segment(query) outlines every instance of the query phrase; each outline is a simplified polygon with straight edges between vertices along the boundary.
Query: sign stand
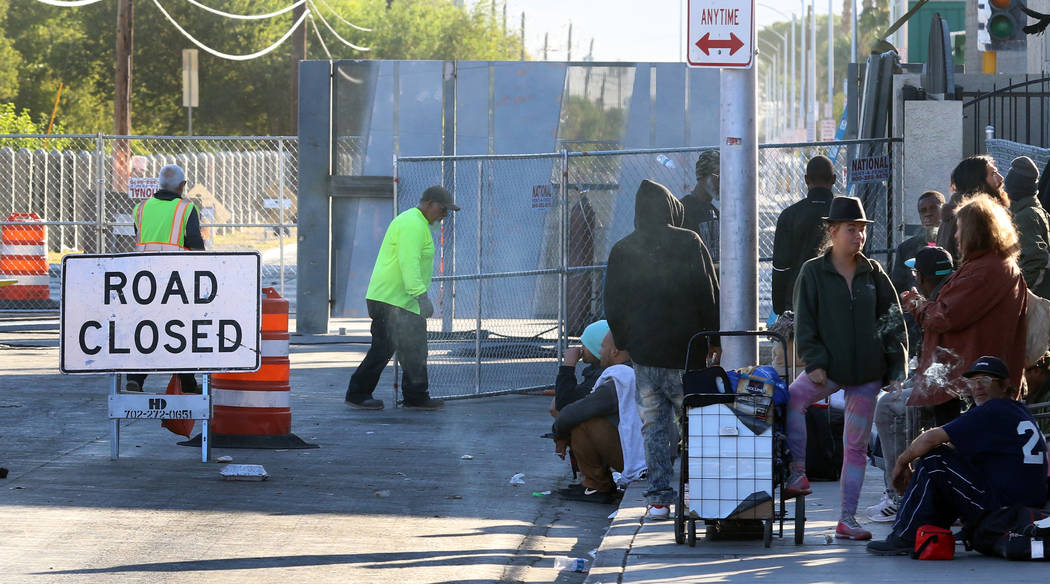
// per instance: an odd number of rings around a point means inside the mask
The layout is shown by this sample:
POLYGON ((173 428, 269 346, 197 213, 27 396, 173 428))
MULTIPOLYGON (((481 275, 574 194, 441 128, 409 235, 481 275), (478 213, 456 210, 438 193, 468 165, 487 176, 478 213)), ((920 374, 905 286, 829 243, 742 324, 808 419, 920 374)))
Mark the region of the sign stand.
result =
POLYGON ((109 398, 109 416, 111 420, 111 460, 119 460, 120 424, 121 420, 132 419, 151 419, 155 420, 176 419, 192 419, 201 421, 201 462, 209 462, 211 455, 211 424, 210 375, 204 374, 200 395, 190 394, 180 394, 120 393, 121 374, 114 374, 111 379, 109 398), (186 417, 187 412, 191 417, 186 417))

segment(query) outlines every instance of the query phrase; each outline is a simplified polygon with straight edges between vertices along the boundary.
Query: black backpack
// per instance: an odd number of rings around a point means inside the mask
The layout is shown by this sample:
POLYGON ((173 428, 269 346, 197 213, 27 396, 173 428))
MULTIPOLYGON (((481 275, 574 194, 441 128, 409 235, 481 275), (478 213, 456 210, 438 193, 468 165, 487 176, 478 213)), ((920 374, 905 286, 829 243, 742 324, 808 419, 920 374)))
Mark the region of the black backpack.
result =
POLYGON ((959 534, 967 550, 975 550, 985 555, 1000 557, 1012 560, 1034 560, 1045 561, 1050 560, 1044 550, 1044 541, 1050 546, 1050 520, 1045 521, 1050 515, 1047 511, 1018 505, 1014 505, 985 512, 966 524, 959 534))

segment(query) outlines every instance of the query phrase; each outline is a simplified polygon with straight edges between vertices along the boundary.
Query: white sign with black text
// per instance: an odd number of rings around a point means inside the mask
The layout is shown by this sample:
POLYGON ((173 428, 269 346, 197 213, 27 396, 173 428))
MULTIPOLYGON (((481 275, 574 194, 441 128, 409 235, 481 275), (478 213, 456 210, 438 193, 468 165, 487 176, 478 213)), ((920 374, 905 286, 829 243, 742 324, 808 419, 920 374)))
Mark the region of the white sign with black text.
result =
POLYGON ((163 252, 104 255, 68 255, 63 258, 60 348, 60 370, 64 373, 84 374, 119 373, 253 371, 260 367, 260 254, 256 252, 163 252))

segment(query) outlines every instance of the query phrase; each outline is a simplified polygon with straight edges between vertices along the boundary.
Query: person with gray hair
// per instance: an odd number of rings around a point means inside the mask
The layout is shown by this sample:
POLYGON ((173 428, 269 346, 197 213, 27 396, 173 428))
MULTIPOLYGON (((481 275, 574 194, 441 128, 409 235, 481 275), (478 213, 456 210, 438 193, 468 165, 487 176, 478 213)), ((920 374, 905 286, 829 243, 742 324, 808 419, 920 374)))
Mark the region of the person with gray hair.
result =
POLYGON ((176 250, 203 251, 205 247, 201 232, 199 214, 194 204, 182 197, 186 184, 184 170, 177 165, 169 164, 161 169, 158 179, 160 190, 150 198, 136 205, 133 215, 137 239, 136 251, 171 251, 176 250))
MULTIPOLYGON (((136 236, 136 251, 145 252, 170 251, 203 251, 205 248, 200 226, 199 214, 194 204, 182 197, 186 185, 185 174, 181 167, 171 164, 163 167, 159 174, 159 190, 151 197, 137 204, 133 213, 136 236)), ((185 373, 179 375, 183 393, 202 393, 192 373, 185 373)), ((146 374, 128 374, 125 391, 141 392, 146 374)))

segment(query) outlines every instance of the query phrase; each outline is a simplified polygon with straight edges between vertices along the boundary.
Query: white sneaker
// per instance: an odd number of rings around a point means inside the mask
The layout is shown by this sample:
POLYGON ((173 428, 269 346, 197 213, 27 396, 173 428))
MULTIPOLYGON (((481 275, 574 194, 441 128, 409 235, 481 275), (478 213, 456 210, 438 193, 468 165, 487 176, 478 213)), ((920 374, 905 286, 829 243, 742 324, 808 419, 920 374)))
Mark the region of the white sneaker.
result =
POLYGON ((895 521, 898 509, 898 504, 888 491, 883 493, 883 496, 879 503, 871 506, 866 509, 866 515, 871 521, 883 523, 895 521))
POLYGON ((670 511, 669 506, 661 505, 649 505, 643 520, 648 521, 662 521, 670 519, 670 511))

